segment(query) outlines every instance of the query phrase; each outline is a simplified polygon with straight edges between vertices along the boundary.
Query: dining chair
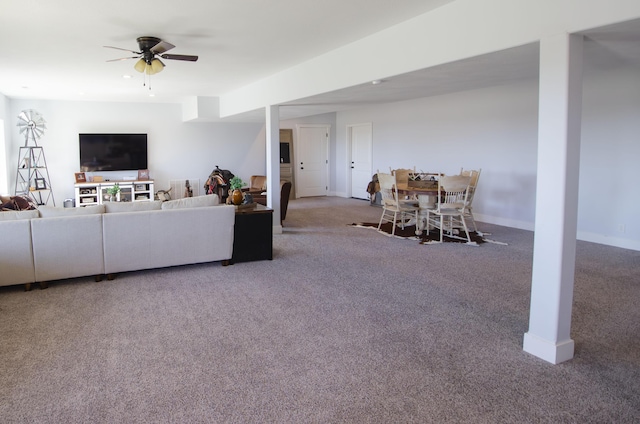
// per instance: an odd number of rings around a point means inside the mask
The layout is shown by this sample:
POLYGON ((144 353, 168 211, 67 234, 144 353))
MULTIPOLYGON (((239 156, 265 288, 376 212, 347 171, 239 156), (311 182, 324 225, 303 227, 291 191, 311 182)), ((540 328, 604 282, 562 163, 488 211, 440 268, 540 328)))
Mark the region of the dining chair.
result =
POLYGON ((400 169, 395 169, 391 170, 391 174, 396 177, 396 183, 401 184, 408 184, 409 178, 409 174, 411 173, 415 173, 415 169, 410 169, 398 168, 400 169))
POLYGON ((267 177, 262 175, 252 175, 250 178, 249 188, 248 191, 251 192, 262 192, 266 191, 266 181, 267 177))
POLYGON ((468 243, 472 243, 465 217, 466 213, 466 207, 471 177, 457 175, 459 176, 444 176, 438 179, 439 193, 435 209, 431 210, 427 210, 428 217, 426 229, 428 235, 431 226, 440 230, 440 242, 443 242, 444 233, 447 232, 449 237, 456 237, 453 233, 457 230, 464 229, 468 243))
POLYGON ((481 167, 477 170, 465 170, 462 167, 459 175, 463 176, 467 176, 471 177, 471 178, 467 200, 467 204, 465 210, 465 217, 470 219, 474 231, 478 232, 475 220, 472 209, 472 205, 474 197, 477 187, 481 171, 481 167))
POLYGON ((418 213, 419 209, 415 201, 404 201, 399 199, 396 182, 396 176, 389 174, 377 173, 380 187, 381 199, 383 210, 378 227, 379 231, 383 222, 392 222, 392 235, 395 235, 395 230, 398 222, 403 230, 409 219, 414 218, 418 223, 418 213))
MULTIPOLYGON (((407 186, 409 182, 409 174, 415 173, 415 169, 416 168, 412 169, 399 168, 391 170, 391 174, 396 178, 396 183, 403 186, 407 186)), ((413 195, 414 196, 408 196, 405 198, 413 200, 417 200, 417 196, 413 195)))

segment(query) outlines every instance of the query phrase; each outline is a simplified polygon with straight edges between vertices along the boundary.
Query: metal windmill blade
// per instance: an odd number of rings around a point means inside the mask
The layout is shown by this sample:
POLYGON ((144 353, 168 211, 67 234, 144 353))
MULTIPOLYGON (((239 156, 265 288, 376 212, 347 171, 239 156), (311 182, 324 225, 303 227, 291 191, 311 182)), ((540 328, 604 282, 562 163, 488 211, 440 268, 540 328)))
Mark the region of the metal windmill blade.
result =
POLYGON ((27 146, 30 139, 37 145, 37 140, 43 135, 46 128, 46 122, 38 112, 32 109, 24 110, 18 115, 18 125, 20 134, 25 134, 25 146, 27 146))

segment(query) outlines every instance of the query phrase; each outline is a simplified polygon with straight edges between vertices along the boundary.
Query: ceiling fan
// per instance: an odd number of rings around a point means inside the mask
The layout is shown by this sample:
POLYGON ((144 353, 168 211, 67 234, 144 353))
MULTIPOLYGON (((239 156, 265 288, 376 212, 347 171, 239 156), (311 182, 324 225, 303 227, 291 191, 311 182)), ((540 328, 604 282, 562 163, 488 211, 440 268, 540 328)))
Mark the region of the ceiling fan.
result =
POLYGON ((118 47, 104 46, 103 47, 126 51, 133 53, 137 56, 108 60, 108 62, 132 59, 139 59, 134 66, 134 70, 151 75, 161 72, 166 65, 158 58, 173 60, 189 61, 194 62, 198 60, 198 56, 190 55, 166 54, 165 52, 176 47, 172 44, 164 41, 157 37, 145 36, 136 38, 140 51, 135 51, 118 47))

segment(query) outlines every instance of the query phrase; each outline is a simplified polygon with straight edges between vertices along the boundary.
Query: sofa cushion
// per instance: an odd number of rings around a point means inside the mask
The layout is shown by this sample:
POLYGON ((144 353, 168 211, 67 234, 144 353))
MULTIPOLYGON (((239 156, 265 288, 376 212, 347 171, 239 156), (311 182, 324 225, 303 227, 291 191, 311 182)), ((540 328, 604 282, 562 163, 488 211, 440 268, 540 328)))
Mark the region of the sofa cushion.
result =
POLYGON ((163 202, 161 207, 164 211, 164 209, 178 209, 198 207, 213 206, 219 205, 219 197, 215 193, 210 195, 206 195, 179 199, 163 202))
POLYGON ((45 218, 53 217, 74 216, 82 215, 101 214, 105 212, 105 208, 104 205, 94 205, 90 206, 73 208, 61 208, 45 206, 42 206, 38 209, 40 213, 40 217, 45 218))
POLYGON ((162 205, 162 201, 145 201, 141 202, 107 202, 104 204, 106 213, 127 212, 143 211, 154 210, 160 210, 162 205))
POLYGON ((13 211, 12 210, 8 211, 4 211, 0 212, 0 221, 7 221, 27 219, 38 218, 40 217, 38 210, 13 211))

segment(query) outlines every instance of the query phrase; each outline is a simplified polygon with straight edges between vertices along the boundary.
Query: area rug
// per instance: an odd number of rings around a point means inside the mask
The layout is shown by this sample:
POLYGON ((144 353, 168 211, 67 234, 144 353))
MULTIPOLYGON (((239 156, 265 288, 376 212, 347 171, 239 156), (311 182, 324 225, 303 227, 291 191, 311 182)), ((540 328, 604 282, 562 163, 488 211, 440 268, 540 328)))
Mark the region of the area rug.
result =
MULTIPOLYGON (((419 244, 425 244, 440 243, 440 231, 437 229, 430 230, 428 236, 424 230, 421 235, 415 235, 416 225, 408 225, 403 228, 396 227, 394 237, 419 241, 419 244)), ((486 238, 487 233, 476 232, 472 231, 470 235, 471 242, 468 241, 463 232, 452 237, 446 234, 443 238, 443 242, 465 243, 463 244, 478 246, 483 243, 492 243, 505 245, 507 244, 486 238)), ((388 236, 392 236, 392 224, 388 222, 383 223, 380 230, 378 231, 378 223, 354 223, 350 225, 361 228, 372 229, 388 236)))

